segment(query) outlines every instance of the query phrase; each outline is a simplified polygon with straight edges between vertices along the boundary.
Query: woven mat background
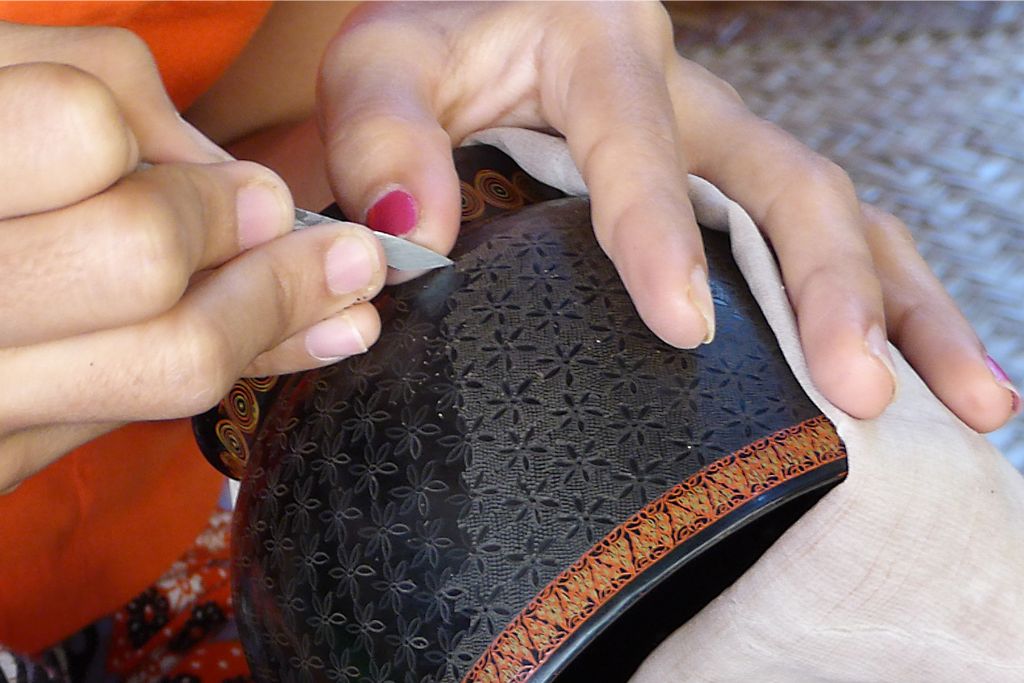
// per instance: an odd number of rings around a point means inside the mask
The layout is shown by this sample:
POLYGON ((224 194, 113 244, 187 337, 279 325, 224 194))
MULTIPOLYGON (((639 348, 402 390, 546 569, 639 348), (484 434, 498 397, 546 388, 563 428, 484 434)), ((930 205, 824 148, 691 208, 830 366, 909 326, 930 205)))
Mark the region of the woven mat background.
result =
MULTIPOLYGON (((979 333, 991 353, 1020 387, 1024 384, 1024 156, 1024 3, 670 3, 679 51, 734 85, 754 112, 774 122, 847 169, 863 198, 901 216, 914 233, 921 251, 979 333)), ((990 437, 1018 468, 1024 471, 1024 420, 1020 416, 990 437)))

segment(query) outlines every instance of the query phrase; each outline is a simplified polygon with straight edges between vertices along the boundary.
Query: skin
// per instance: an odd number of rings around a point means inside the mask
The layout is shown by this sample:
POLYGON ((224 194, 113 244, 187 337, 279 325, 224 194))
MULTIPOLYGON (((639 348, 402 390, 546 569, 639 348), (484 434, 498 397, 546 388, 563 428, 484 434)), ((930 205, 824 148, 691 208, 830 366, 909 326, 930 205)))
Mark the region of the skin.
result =
MULTIPOLYGON (((814 380, 830 400, 856 418, 875 418, 888 404, 895 390, 885 345, 869 343, 871 329, 894 342, 944 403, 972 428, 984 432, 1000 427, 1012 414, 1014 394, 987 369, 983 345, 918 254, 906 228, 897 218, 859 202, 845 172, 750 113, 730 86, 675 53, 667 18, 658 6, 618 5, 392 5, 371 3, 350 14, 327 46, 319 78, 318 141, 308 120, 255 135, 238 149, 282 172, 310 207, 330 198, 324 180, 309 170, 326 163, 331 193, 350 216, 363 216, 386 188, 402 187, 416 198, 421 219, 408 238, 442 252, 451 247, 458 227, 458 192, 449 149, 473 131, 499 125, 554 129, 565 135, 593 196, 595 231, 652 330, 673 346, 693 347, 707 337, 708 293, 693 285, 693 273, 706 265, 685 189, 685 171, 706 177, 747 208, 776 249, 814 380), (294 147, 299 154, 285 155, 273 148, 294 147)), ((308 8, 281 6, 227 80, 206 95, 189 115, 224 141, 250 132, 255 123, 230 125, 211 115, 241 102, 256 112, 279 110, 278 86, 294 101, 314 102, 308 81, 291 77, 256 91, 236 86, 256 81, 291 36, 301 36, 311 53, 329 31, 309 32, 346 13, 336 6, 308 8), (334 15, 317 23, 309 15, 330 10, 334 15)))
POLYGON ((310 354, 309 337, 315 326, 328 320, 338 342, 356 332, 355 353, 376 340, 380 323, 368 299, 382 287, 386 271, 379 243, 356 224, 291 233, 292 197, 280 176, 252 162, 236 162, 178 117, 164 91, 146 47, 129 32, 106 29, 40 28, 0 24, 0 117, 5 137, 0 146, 12 152, 0 173, 4 189, 0 196, 0 301, 6 322, 0 335, 0 371, 9 390, 0 401, 0 489, 9 488, 74 447, 127 421, 189 416, 214 404, 238 376, 287 372, 327 363, 310 354), (356 251, 366 253, 365 282, 346 282, 345 264, 356 251), (238 200, 246 190, 257 193, 246 221, 240 219, 238 200), (354 285, 351 291, 338 291, 338 282, 354 285), (332 261, 342 272, 326 272, 332 261))
MULTIPOLYGON (((976 429, 995 428, 1010 415, 1010 394, 985 368, 983 347, 917 253, 906 229, 896 218, 857 201, 845 175, 773 127, 750 115, 727 85, 670 52, 661 16, 635 18, 636 25, 606 6, 587 9, 601 19, 590 27, 569 7, 401 7, 373 4, 350 16, 328 49, 321 77, 319 117, 252 135, 232 150, 263 160, 289 180, 298 201, 315 208, 336 197, 349 215, 363 216, 383 187, 401 184, 420 202, 420 222, 409 238, 443 251, 455 237, 459 208, 448 149, 470 132, 497 124, 556 129, 568 138, 596 203, 605 192, 604 215, 595 215, 595 228, 637 300, 647 297, 646 321, 669 342, 697 344, 703 321, 687 309, 663 318, 656 315, 666 288, 686 289, 662 275, 702 262, 699 243, 682 239, 676 252, 648 248, 651 230, 677 234, 690 215, 681 183, 683 167, 712 180, 745 206, 771 240, 781 263, 814 381, 833 402, 860 418, 886 407, 891 378, 863 348, 867 321, 879 322, 928 386, 901 359, 894 361, 901 389, 886 418, 927 430, 945 447, 890 454, 856 442, 863 433, 844 429, 851 452, 850 476, 805 516, 723 596, 661 644, 634 676, 638 683, 674 681, 1004 681, 1024 676, 1017 634, 1024 632, 1024 595, 1014 569, 1024 562, 1024 537, 1015 521, 1024 513, 1024 481, 984 440, 961 427, 935 396, 976 429), (573 70, 581 56, 560 56, 569 35, 607 47, 603 32, 645 36, 620 43, 659 46, 645 64, 661 62, 674 119, 667 122, 652 111, 615 111, 618 98, 642 105, 646 96, 625 78, 610 84, 631 97, 593 93, 595 74, 573 70), (606 174, 599 160, 586 165, 589 128, 617 130, 615 114, 634 125, 674 127, 674 132, 648 135, 651 141, 675 135, 680 152, 670 156, 636 142, 606 174), (513 10, 525 25, 519 39, 530 49, 501 49, 513 10), (595 121, 571 117, 568 110, 589 108, 607 114, 595 121), (492 75, 497 72, 521 74, 518 90, 492 75), (562 95, 579 91, 596 102, 564 100, 562 95), (635 156, 644 161, 639 168, 624 167, 635 156), (417 46, 390 53, 385 45, 417 46), (327 178, 309 171, 327 167, 327 178), (667 176, 681 184, 658 185, 667 176)), ((596 61, 603 80, 616 64, 633 65, 642 58, 615 54, 610 65, 596 61)), ((653 110, 668 106, 655 94, 647 105, 653 110)), ((220 97, 217 88, 200 105, 220 97)))
MULTIPOLYGON (((979 432, 1000 427, 1011 415, 1014 394, 986 368, 983 346, 916 252, 901 222, 858 201, 846 173, 747 111, 731 87, 675 53, 669 21, 658 4, 370 5, 355 9, 329 5, 277 6, 234 68, 187 113, 192 122, 235 153, 263 164, 234 161, 175 114, 144 45, 124 30, 0 26, 0 149, 11 150, 0 167, 0 300, 7 322, 0 335, 0 489, 12 486, 80 444, 127 421, 184 417, 213 406, 238 376, 291 372, 331 362, 311 352, 312 339, 334 341, 338 356, 361 351, 379 335, 379 318, 365 301, 381 288, 386 274, 379 245, 358 225, 290 232, 293 203, 316 209, 334 197, 349 216, 364 216, 383 190, 398 186, 418 203, 419 222, 408 238, 445 253, 458 232, 459 194, 449 149, 475 130, 501 125, 553 129, 563 134, 591 192, 595 232, 652 331, 674 346, 694 347, 713 334, 700 238, 686 192, 687 172, 710 179, 748 210, 776 250, 814 383, 852 418, 875 418, 889 405, 895 390, 892 359, 871 333, 893 340, 939 400, 979 432), (369 273, 350 291, 338 292, 337 282, 351 284, 355 252, 368 249, 369 273), (238 211, 242 188, 260 188, 259 211, 238 211)), ((899 490, 873 496, 871 485, 839 488, 869 510, 888 518, 899 490)), ((884 544, 869 576, 883 584, 901 545, 884 544)), ((1000 493, 1006 515, 1019 513, 1019 491, 1000 493)), ((734 627, 723 643, 744 643, 757 629, 734 627)), ((714 628, 693 626, 686 642, 704 642, 714 628)), ((669 672, 685 671, 690 662, 662 659, 669 672)), ((765 559, 761 575, 780 565, 765 559)))

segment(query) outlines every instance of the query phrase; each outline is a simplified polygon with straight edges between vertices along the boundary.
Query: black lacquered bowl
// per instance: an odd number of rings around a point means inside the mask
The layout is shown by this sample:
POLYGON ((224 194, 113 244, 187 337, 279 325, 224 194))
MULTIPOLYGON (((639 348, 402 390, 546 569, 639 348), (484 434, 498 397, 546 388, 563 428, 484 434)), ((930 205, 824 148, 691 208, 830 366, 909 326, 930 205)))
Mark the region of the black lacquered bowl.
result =
POLYGON ((463 185, 464 231, 453 254, 456 265, 385 291, 377 301, 384 323, 381 341, 366 354, 329 368, 281 378, 242 381, 217 409, 195 420, 197 435, 212 463, 243 479, 233 528, 235 597, 241 632, 254 674, 261 681, 480 681, 623 680, 657 643, 732 581, 826 488, 845 476, 845 452, 831 423, 814 407, 797 383, 731 257, 727 235, 704 231, 719 329, 714 343, 689 352, 669 348, 644 328, 615 272, 593 238, 586 199, 567 198, 529 178, 506 157, 492 148, 470 148, 456 152, 463 185))

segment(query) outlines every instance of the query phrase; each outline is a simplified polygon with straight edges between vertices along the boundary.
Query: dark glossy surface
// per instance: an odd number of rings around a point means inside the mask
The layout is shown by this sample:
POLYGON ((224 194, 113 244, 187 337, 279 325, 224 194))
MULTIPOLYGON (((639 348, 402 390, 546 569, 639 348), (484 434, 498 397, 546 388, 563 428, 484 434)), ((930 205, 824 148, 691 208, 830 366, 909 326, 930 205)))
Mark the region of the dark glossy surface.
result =
MULTIPOLYGON (((613 268, 593 240, 586 199, 562 199, 524 208, 506 159, 501 173, 483 178, 499 189, 491 217, 474 220, 453 253, 456 265, 386 291, 379 303, 384 323, 382 339, 369 353, 333 367, 284 379, 263 397, 259 425, 247 445, 248 466, 235 519, 236 595, 243 637, 254 671, 260 680, 461 680, 495 639, 549 583, 609 533, 673 487, 754 442, 821 415, 796 384, 730 255, 727 235, 705 232, 719 330, 714 344, 692 351, 677 351, 660 342, 642 325, 613 268)), ((629 592, 666 577, 710 539, 729 532, 766 505, 841 477, 844 463, 834 463, 811 478, 798 478, 746 503, 650 570, 580 628, 531 680, 546 680, 629 605, 629 592)), ((463 178, 479 179, 480 169, 498 162, 489 154, 462 159, 463 178)), ((196 424, 207 440, 223 411, 196 424)), ((464 194, 464 213, 476 211, 464 194)))

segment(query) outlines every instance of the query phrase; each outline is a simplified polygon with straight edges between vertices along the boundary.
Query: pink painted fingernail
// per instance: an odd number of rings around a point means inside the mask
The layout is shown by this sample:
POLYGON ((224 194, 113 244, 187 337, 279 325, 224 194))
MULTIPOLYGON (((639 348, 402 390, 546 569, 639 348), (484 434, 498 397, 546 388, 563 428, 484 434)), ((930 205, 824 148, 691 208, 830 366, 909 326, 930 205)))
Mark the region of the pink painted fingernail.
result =
POLYGON ((284 212, 284 205, 278 191, 270 185, 260 182, 255 182, 241 188, 237 193, 236 204, 238 238, 240 246, 245 250, 274 239, 281 231, 284 212))
POLYGON ((345 315, 323 321, 311 327, 307 332, 305 339, 306 350, 310 355, 318 360, 328 362, 334 362, 353 355, 357 355, 367 351, 367 347, 360 333, 351 321, 345 315))
POLYGON ((1009 391, 1011 395, 1011 410, 1015 414, 1021 411, 1021 398, 1019 392, 1006 373, 996 361, 990 356, 986 354, 986 364, 999 385, 1003 387, 1009 391))
POLYGON ((349 234, 337 239, 327 252, 325 268, 328 287, 336 294, 346 294, 359 291, 368 287, 379 268, 379 261, 376 251, 371 250, 371 246, 368 242, 371 237, 362 238, 349 234))
POLYGON ((368 211, 366 217, 366 225, 372 229, 397 236, 402 236, 408 234, 414 229, 418 221, 418 210, 416 202, 412 195, 400 188, 389 192, 380 198, 368 211))

